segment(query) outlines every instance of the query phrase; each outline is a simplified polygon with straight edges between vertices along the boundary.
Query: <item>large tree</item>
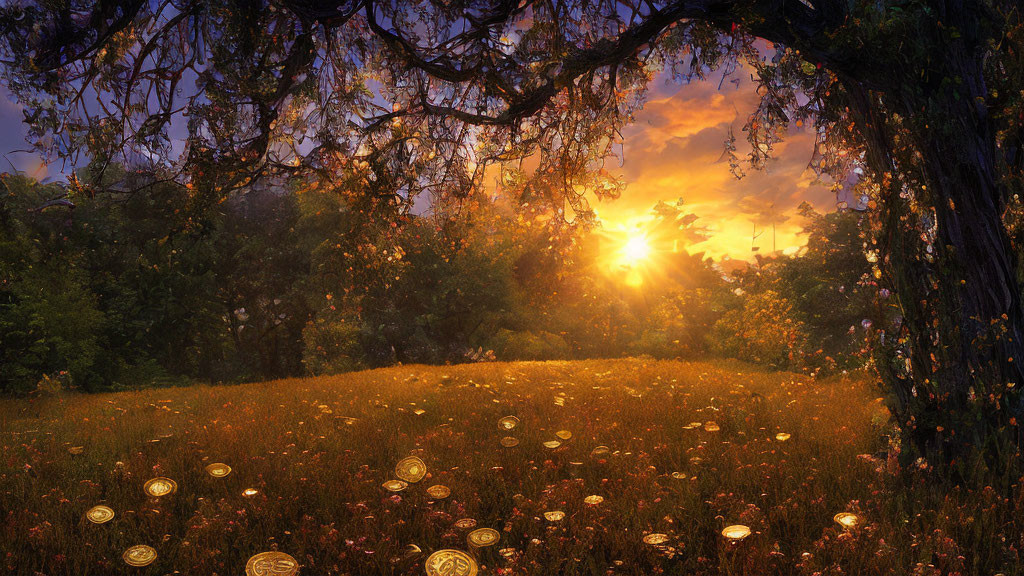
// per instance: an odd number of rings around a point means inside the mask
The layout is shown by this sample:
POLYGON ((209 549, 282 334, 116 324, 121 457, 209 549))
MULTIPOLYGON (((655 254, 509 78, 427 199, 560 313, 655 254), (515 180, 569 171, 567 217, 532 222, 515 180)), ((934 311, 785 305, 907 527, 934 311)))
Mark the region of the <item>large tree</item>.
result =
MULTIPOLYGON (((42 0, 6 3, 0 18, 6 84, 23 105, 34 143, 48 155, 91 162, 90 173, 102 177, 106 165, 126 159, 193 187, 196 205, 213 202, 256 180, 286 173, 390 209, 427 193, 436 208, 467 195, 490 165, 501 165, 503 186, 520 194, 523 204, 546 204, 567 220, 587 220, 583 189, 614 196, 621 186, 601 168, 657 70, 669 70, 683 80, 719 68, 730 74, 740 63, 754 68, 762 100, 745 127, 752 146, 749 163, 762 166, 791 123, 813 123, 819 138, 812 166, 856 187, 872 210, 874 233, 865 249, 877 260, 876 276, 892 290, 897 322, 879 338, 890 355, 879 365, 894 395, 893 410, 909 441, 930 460, 966 469, 984 461, 1003 468, 1019 450, 1024 404, 1015 384, 1024 382, 1024 327, 1016 260, 1002 216, 1019 183, 1022 69, 1020 11, 1011 0, 611 0, 373 1, 42 0), (528 171, 515 163, 525 157, 538 159, 528 171)), ((735 172, 743 170, 733 142, 725 147, 735 172)))

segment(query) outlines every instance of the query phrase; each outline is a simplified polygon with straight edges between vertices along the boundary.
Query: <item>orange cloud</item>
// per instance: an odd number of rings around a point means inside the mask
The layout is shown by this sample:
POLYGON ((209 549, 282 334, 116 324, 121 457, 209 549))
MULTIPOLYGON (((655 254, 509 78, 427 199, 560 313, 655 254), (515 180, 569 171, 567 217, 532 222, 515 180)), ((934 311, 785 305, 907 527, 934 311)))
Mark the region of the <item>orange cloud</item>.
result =
POLYGON ((774 244, 778 250, 795 250, 806 242, 801 235, 802 221, 795 213, 796 207, 805 200, 822 209, 831 209, 835 203, 835 197, 828 187, 817 183, 807 167, 813 148, 813 132, 794 128, 784 142, 776 147, 775 158, 764 171, 745 168, 747 175, 738 181, 730 172, 728 162, 719 162, 731 127, 738 140, 738 155, 742 158, 750 151, 743 139, 742 127, 758 100, 748 71, 740 70, 724 82, 717 78, 680 85, 659 84, 633 124, 623 131, 623 162, 617 170, 628 184, 620 199, 592 203, 605 226, 612 229, 630 227, 649 218, 650 209, 659 201, 673 202, 682 197, 689 210, 700 217, 699 223, 709 227, 713 235, 707 240, 691 247, 691 251, 702 250, 715 257, 752 258, 752 235, 760 233, 753 242, 759 253, 770 253, 773 243, 771 221, 775 221, 774 244))

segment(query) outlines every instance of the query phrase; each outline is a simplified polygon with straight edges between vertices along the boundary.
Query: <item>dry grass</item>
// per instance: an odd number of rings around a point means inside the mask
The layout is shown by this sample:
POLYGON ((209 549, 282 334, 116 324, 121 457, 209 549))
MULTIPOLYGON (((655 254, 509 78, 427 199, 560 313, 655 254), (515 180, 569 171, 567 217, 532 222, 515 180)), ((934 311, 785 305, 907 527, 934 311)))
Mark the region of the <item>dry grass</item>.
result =
POLYGON ((324 378, 289 380, 228 387, 195 387, 1 402, 0 508, 5 515, 0 547, 7 572, 20 575, 243 574, 247 557, 274 548, 298 558, 304 574, 422 574, 425 555, 441 547, 467 550, 466 531, 453 527, 456 519, 471 518, 502 533, 498 546, 473 551, 484 574, 863 574, 1018 573, 1022 526, 1008 501, 991 491, 936 490, 922 472, 905 473, 870 455, 884 447, 884 411, 870 382, 851 378, 813 383, 800 375, 766 372, 736 362, 694 363, 611 360, 605 361, 493 364, 440 367, 408 366, 324 378), (427 479, 395 495, 381 488, 399 458, 419 455, 431 470, 427 479), (148 568, 129 568, 119 557, 127 547, 138 543, 153 545, 160 557, 148 568), (180 486, 176 494, 156 502, 142 492, 143 481, 156 476, 172 477, 180 486), (497 420, 506 414, 520 417, 517 448, 502 448, 497 420), (82 518, 86 510, 103 502, 118 514, 108 524, 94 525, 82 518), (725 542, 720 529, 734 522, 750 526, 754 534, 736 545, 725 542), (841 510, 858 513, 862 526, 847 532, 831 519, 841 510), (227 462, 234 472, 221 480, 206 475, 205 464, 227 462), (424 489, 437 483, 451 487, 451 498, 432 502, 424 489), (574 435, 556 450, 541 445, 561 429, 574 435), (670 536, 665 547, 645 545, 642 537, 653 531, 670 536), (718 432, 683 428, 694 421, 719 423, 718 432), (542 517, 547 510, 564 510, 566 519, 553 524, 542 517), (582 501, 592 493, 605 499, 594 507, 582 501), (409 543, 423 548, 418 557, 404 554, 409 543), (611 454, 591 455, 597 445, 609 446, 611 454), (261 492, 250 499, 240 493, 249 486, 261 492), (787 442, 774 439, 779 431, 792 434, 787 442))

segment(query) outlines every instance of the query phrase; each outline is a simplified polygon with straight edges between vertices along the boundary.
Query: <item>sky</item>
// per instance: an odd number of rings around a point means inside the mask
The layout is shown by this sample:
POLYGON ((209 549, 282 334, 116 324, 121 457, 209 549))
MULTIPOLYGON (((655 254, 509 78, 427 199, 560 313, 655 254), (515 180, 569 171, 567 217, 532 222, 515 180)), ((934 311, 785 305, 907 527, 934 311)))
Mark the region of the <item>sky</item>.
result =
MULTIPOLYGON (((608 168, 622 176, 628 185, 619 199, 591 203, 606 230, 612 232, 642 228, 653 206, 662 200, 673 204, 682 199, 687 210, 699 216, 698 224, 710 228, 710 239, 686 248, 691 252, 702 251, 715 258, 751 259, 756 253, 771 253, 773 244, 772 229, 760 223, 753 243, 755 213, 772 208, 786 220, 776 225, 774 244, 778 250, 792 253, 807 242, 800 233, 803 223, 794 209, 806 200, 821 212, 834 210, 837 198, 827 185, 815 184, 815 175, 806 168, 813 151, 813 132, 794 127, 786 140, 776 148, 776 159, 764 170, 745 169, 746 176, 738 181, 730 172, 728 162, 719 162, 730 127, 736 135, 740 158, 748 151, 742 129, 750 112, 757 106, 757 96, 749 72, 740 69, 724 82, 718 74, 706 80, 680 84, 659 78, 652 84, 646 104, 636 116, 636 122, 623 130, 622 164, 608 168)), ((46 167, 34 153, 21 152, 28 147, 20 106, 12 101, 5 89, 0 100, 0 171, 14 169, 38 178, 63 178, 59 166, 46 167)))
POLYGON ((712 237, 687 249, 691 252, 702 251, 716 258, 751 259, 755 253, 770 253, 772 249, 771 227, 758 226, 759 236, 753 244, 760 249, 752 253, 753 212, 766 211, 772 206, 786 221, 776 225, 775 246, 779 251, 793 252, 807 242, 800 233, 803 223, 795 209, 806 200, 820 212, 835 210, 836 197, 828 185, 816 183, 815 174, 807 168, 813 152, 813 130, 793 127, 787 139, 775 149, 775 160, 764 171, 744 167, 745 177, 738 180, 730 173, 728 161, 719 162, 731 126, 737 140, 737 155, 743 158, 749 150, 742 127, 759 100, 749 73, 741 69, 723 83, 719 76, 683 85, 659 79, 653 84, 644 108, 636 116, 636 122, 623 131, 623 160, 617 171, 628 184, 621 197, 609 202, 593 202, 592 206, 606 228, 631 230, 650 217, 650 209, 660 201, 674 203, 681 198, 686 209, 699 217, 698 224, 709 227, 712 237))

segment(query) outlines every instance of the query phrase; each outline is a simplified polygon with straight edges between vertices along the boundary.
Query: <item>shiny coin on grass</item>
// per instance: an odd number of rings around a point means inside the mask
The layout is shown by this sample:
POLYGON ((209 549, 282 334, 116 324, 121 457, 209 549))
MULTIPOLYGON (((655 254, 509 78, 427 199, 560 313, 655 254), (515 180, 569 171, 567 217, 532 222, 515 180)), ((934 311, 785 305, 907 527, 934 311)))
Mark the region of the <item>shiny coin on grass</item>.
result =
POLYGON ((474 547, 485 547, 493 545, 499 541, 500 537, 499 533, 495 530, 490 528, 481 528, 470 532, 467 536, 467 540, 470 545, 474 547))
POLYGON ((543 444, 546 448, 553 449, 557 448, 561 446, 561 441, 557 440, 551 440, 549 441, 545 441, 543 444))
POLYGON ((664 544, 669 541, 669 536, 665 534, 661 533, 653 533, 647 535, 643 537, 643 543, 654 546, 659 546, 664 544))
POLYGON ((225 477, 230 474, 232 470, 231 467, 223 463, 211 463, 205 467, 206 472, 211 476, 217 478, 225 477))
POLYGON ((277 551, 269 551, 256 554, 249 559, 246 564, 245 570, 246 576, 293 576, 299 572, 299 565, 295 558, 285 553, 277 551))
POLYGON ((572 437, 572 433, 570 431, 566 430, 560 430, 555 433, 556 436, 562 440, 568 440, 572 437))
POLYGON ((442 499, 446 498, 450 495, 451 491, 447 486, 441 485, 436 485, 429 487, 426 491, 429 496, 435 499, 442 499))
POLYGON ((516 428, 520 422, 518 418, 514 416, 506 416, 498 420, 499 428, 503 430, 508 431, 516 428))
POLYGON ((509 436, 501 438, 500 442, 503 446, 509 448, 517 446, 519 444, 519 440, 517 438, 509 436))
POLYGON ((243 489, 242 495, 246 497, 251 497, 255 496, 260 492, 256 489, 252 488, 248 488, 244 490, 243 489))
POLYGON ((409 456, 399 461, 395 468, 395 475, 400 479, 409 483, 416 483, 420 481, 425 477, 427 470, 426 466, 422 459, 415 456, 409 456))
POLYGON ((851 529, 857 526, 860 521, 859 517, 855 514, 847 512, 842 512, 834 515, 834 521, 847 529, 851 529))
POLYGON ((591 505, 596 505, 601 504, 604 500, 603 496, 597 495, 591 495, 584 498, 584 503, 591 505))
POLYGON ((122 558, 129 566, 142 567, 151 564, 157 557, 157 553, 155 549, 146 545, 136 545, 127 549, 123 554, 122 558))
POLYGON ((556 522, 560 521, 565 517, 565 513, 561 511, 549 511, 544 513, 544 518, 551 522, 556 522))
POLYGON ((784 442, 791 438, 791 434, 787 433, 783 433, 779 432, 781 433, 776 434, 775 439, 780 442, 784 442))
POLYGON ((685 480, 688 476, 684 473, 676 471, 678 472, 672 472, 671 477, 678 480, 685 480))
POLYGON ((102 524, 107 522, 114 518, 115 512, 110 507, 103 505, 97 505, 90 509, 86 513, 86 518, 91 522, 97 524, 102 524))
POLYGON ((448 549, 443 549, 435 552, 429 556, 425 563, 425 569, 428 576, 475 576, 478 570, 476 562, 466 553, 458 550, 448 549))
POLYGON ((705 431, 710 432, 716 432, 720 430, 720 426, 716 422, 710 421, 704 424, 705 431))
POLYGON ((401 480, 389 480, 381 484, 385 489, 392 492, 398 492, 404 490, 408 487, 408 483, 401 480))
POLYGON ((471 529, 476 527, 477 523, 476 519, 468 518, 464 518, 457 520, 454 524, 455 527, 461 529, 471 529))
POLYGON ((72 455, 81 455, 84 451, 84 447, 80 446, 73 446, 68 448, 68 452, 72 455))
POLYGON ((149 495, 157 498, 173 494, 177 489, 177 483, 172 479, 164 477, 159 477, 148 480, 143 487, 144 491, 149 495))
POLYGON ((725 538, 731 541, 736 542, 740 541, 749 536, 751 532, 750 528, 744 525, 731 525, 723 529, 721 533, 725 538))

